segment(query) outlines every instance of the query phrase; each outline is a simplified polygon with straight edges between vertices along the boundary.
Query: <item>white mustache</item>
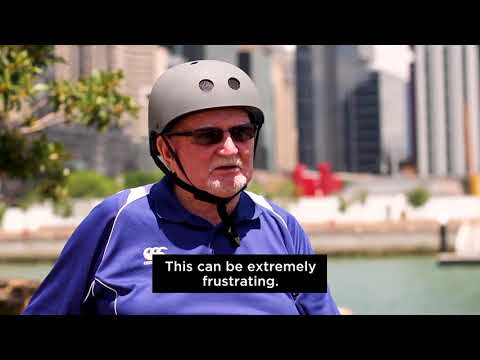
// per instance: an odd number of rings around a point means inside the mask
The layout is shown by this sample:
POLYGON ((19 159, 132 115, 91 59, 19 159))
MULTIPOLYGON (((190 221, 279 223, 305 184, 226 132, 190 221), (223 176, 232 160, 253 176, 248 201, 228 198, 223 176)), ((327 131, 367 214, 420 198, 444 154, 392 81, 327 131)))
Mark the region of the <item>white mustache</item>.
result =
POLYGON ((228 159, 222 159, 217 161, 213 164, 210 166, 209 171, 211 172, 217 168, 219 167, 226 166, 235 166, 242 167, 242 161, 238 158, 232 158, 228 159))

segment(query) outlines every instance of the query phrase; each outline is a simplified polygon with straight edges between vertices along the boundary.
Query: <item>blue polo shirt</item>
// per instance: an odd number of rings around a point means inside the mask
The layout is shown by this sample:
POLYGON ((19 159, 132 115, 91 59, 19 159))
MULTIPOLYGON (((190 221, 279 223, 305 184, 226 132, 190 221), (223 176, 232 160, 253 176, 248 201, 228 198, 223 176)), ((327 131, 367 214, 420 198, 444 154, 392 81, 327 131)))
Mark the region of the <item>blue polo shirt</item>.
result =
POLYGON ((197 254, 313 254, 309 239, 295 218, 283 209, 250 192, 242 192, 235 213, 235 221, 241 240, 240 247, 233 247, 223 233, 223 224, 213 225, 204 219, 188 212, 176 198, 171 181, 165 177, 160 182, 120 192, 106 199, 92 210, 70 237, 52 269, 33 296, 23 314, 77 314, 88 313, 116 315, 131 314, 251 314, 255 315, 266 314, 339 314, 337 306, 329 293, 152 293, 152 273, 151 256, 155 253, 192 255, 197 254))

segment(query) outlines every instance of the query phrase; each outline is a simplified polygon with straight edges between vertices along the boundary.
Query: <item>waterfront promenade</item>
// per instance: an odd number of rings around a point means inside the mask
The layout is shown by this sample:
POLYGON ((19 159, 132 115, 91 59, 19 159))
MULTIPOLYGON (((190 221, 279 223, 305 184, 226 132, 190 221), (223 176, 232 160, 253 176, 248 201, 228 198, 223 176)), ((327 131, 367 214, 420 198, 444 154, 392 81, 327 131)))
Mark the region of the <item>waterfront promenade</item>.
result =
MULTIPOLYGON (((351 223, 336 224, 332 222, 326 223, 302 223, 309 236, 316 253, 325 253, 329 255, 372 255, 434 253, 438 251, 439 245, 439 231, 438 224, 432 221, 405 221, 401 222, 351 223)), ((64 227, 41 227, 34 231, 27 230, 14 232, 0 231, 0 261, 51 261, 55 260, 75 227, 71 226, 64 227)), ((453 248, 453 242, 461 222, 457 221, 451 221, 448 227, 448 247, 453 248)), ((471 223, 480 223, 480 220, 475 221, 471 223)))

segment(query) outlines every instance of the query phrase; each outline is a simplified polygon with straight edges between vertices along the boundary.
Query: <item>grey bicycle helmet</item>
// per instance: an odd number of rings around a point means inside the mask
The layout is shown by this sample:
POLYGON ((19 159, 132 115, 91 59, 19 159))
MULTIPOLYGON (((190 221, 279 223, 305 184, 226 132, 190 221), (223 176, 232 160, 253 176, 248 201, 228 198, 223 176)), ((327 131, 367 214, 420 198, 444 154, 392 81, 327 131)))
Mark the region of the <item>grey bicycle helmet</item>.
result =
POLYGON ((263 124, 264 118, 257 88, 249 76, 239 68, 226 62, 213 60, 203 60, 190 62, 172 67, 159 77, 154 86, 150 95, 148 112, 149 132, 154 131, 160 133, 173 126, 174 122, 183 116, 196 111, 225 107, 242 107, 250 113, 253 122, 259 125, 263 124))
MULTIPOLYGON (((245 187, 229 198, 222 198, 209 193, 183 181, 167 167, 160 157, 156 144, 156 139, 171 130, 176 122, 186 115, 199 111, 218 108, 231 107, 240 107, 246 110, 249 115, 251 121, 257 125, 257 131, 254 148, 256 151, 259 133, 264 121, 264 116, 258 91, 251 78, 239 68, 227 62, 212 60, 199 60, 178 65, 169 69, 159 77, 154 85, 149 97, 148 115, 150 154, 158 167, 179 186, 193 194, 196 199, 217 205, 217 209, 226 229, 226 234, 238 246, 240 240, 231 218, 226 212, 226 204, 245 188, 245 187)), ((164 139, 177 164, 188 180, 188 175, 186 174, 180 161, 168 141, 164 139)))

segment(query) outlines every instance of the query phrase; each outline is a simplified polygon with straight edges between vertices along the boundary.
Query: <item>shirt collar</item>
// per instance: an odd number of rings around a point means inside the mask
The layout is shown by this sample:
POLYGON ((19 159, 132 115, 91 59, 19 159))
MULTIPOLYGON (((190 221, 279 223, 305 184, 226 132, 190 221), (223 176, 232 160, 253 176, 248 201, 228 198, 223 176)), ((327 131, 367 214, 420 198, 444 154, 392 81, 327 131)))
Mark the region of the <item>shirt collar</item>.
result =
MULTIPOLYGON (((150 196, 153 203, 154 210, 159 217, 171 222, 184 223, 202 227, 213 227, 208 221, 190 212, 182 206, 175 194, 173 182, 166 176, 153 186, 150 192, 150 196)), ((234 219, 235 223, 254 220, 259 217, 262 210, 248 195, 243 192, 240 195, 239 203, 234 211, 235 215, 234 219)))

